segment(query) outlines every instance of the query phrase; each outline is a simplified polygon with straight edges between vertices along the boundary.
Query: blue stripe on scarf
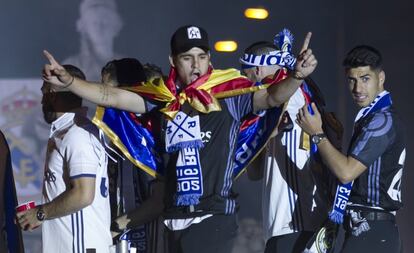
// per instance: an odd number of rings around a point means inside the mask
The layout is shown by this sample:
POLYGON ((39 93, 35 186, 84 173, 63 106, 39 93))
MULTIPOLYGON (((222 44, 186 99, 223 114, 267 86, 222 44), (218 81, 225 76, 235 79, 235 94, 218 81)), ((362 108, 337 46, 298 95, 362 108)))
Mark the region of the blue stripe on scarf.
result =
POLYGON ((204 145, 202 141, 203 140, 193 140, 191 141, 181 142, 171 146, 167 147, 167 152, 169 153, 181 150, 181 149, 194 147, 198 149, 202 148, 204 145))
MULTIPOLYGON (((235 153, 235 159, 234 164, 233 175, 237 177, 248 165, 264 147, 269 139, 273 131, 276 127, 283 109, 282 107, 276 108, 268 109, 264 115, 259 117, 256 121, 252 121, 249 126, 245 127, 242 131, 241 129, 237 140, 237 147, 235 153)), ((250 117, 256 117, 254 114, 250 117)))
POLYGON ((174 197, 176 206, 187 206, 199 204, 199 199, 203 193, 203 183, 202 170, 199 155, 199 149, 204 146, 201 139, 199 116, 197 115, 191 117, 182 111, 178 112, 173 120, 167 122, 165 138, 166 148, 167 152, 171 152, 178 151, 178 156, 176 164, 177 190, 174 197))
POLYGON ((177 206, 185 206, 196 205, 200 203, 199 199, 203 193, 203 181, 201 168, 199 156, 198 148, 181 149, 178 159, 182 159, 186 164, 176 166, 177 180, 177 191, 175 197, 175 201, 177 206))
POLYGON ((329 219, 334 222, 338 224, 342 224, 347 203, 349 199, 351 192, 353 182, 350 182, 346 184, 342 184, 338 185, 333 206, 333 208, 329 214, 329 219))

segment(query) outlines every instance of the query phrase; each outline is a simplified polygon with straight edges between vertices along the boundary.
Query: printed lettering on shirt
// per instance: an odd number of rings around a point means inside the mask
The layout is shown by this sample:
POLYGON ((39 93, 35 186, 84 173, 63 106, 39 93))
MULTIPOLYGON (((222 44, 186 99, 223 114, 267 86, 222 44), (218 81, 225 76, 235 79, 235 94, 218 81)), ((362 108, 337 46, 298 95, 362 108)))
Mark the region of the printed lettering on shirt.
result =
POLYGON ((207 131, 205 132, 201 132, 201 138, 203 143, 209 143, 211 138, 212 133, 211 131, 207 131))
POLYGON ((401 167, 401 168, 396 174, 393 178, 393 179, 389 188, 387 192, 388 194, 393 200, 401 202, 401 180, 403 171, 404 163, 405 165, 406 150, 404 149, 400 155, 399 160, 399 164, 401 167))

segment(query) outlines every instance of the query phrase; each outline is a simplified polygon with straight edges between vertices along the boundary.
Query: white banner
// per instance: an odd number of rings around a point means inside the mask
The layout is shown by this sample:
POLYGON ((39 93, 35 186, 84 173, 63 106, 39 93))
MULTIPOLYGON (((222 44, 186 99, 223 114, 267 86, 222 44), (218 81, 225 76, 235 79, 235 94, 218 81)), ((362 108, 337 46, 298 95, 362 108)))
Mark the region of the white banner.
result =
POLYGON ((41 107, 41 90, 42 81, 39 77, 35 79, 0 79, 0 106, 1 110, 0 119, 0 127, 5 135, 11 151, 15 182, 19 203, 33 200, 40 204, 41 196, 44 162, 46 146, 49 133, 49 126, 44 122, 41 107))

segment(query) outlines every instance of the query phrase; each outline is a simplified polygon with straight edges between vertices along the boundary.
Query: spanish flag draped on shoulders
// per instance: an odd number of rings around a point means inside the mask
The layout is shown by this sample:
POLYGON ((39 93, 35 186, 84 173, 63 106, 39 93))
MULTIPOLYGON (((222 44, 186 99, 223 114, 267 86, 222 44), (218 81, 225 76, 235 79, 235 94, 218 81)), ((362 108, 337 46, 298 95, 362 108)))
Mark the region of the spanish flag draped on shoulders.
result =
MULTIPOLYGON (((267 88, 270 85, 276 84, 287 76, 285 71, 281 71, 271 80, 267 84, 253 83, 245 77, 241 75, 237 69, 217 70, 210 68, 206 74, 201 76, 180 91, 177 90, 176 83, 177 74, 175 68, 171 68, 170 74, 165 82, 161 79, 153 79, 134 87, 128 88, 128 90, 135 92, 147 100, 158 103, 163 105, 160 111, 165 115, 167 119, 172 119, 178 112, 184 103, 188 103, 193 108, 202 113, 208 113, 221 110, 220 104, 217 100, 221 99, 244 94, 267 88)), ((159 147, 157 142, 155 141, 151 118, 136 114, 111 108, 98 107, 93 121, 110 139, 132 163, 152 176, 156 176, 163 173, 162 162, 158 151, 165 147, 159 147)), ((251 141, 257 141, 254 151, 237 148, 242 153, 234 155, 243 161, 237 163, 239 168, 235 170, 235 176, 241 172, 253 158, 257 151, 263 148, 270 134, 276 126, 279 117, 276 115, 268 131, 268 136, 260 136, 261 142, 251 137, 251 141), (244 153, 249 151, 249 155, 244 153)), ((258 132, 259 128, 256 120, 251 120, 243 124, 244 128, 242 130, 249 131, 249 135, 254 136, 258 132), (252 126, 251 130, 248 126, 252 126)))

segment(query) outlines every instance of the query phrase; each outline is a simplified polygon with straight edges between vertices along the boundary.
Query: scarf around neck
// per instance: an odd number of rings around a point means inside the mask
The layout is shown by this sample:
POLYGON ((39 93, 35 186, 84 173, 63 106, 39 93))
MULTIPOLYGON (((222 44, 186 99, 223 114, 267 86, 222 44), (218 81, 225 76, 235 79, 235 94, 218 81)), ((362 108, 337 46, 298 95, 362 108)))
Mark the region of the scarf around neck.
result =
MULTIPOLYGON (((353 181, 346 184, 339 184, 336 191, 335 198, 333 205, 332 210, 329 214, 329 219, 338 224, 342 224, 344 215, 349 198, 351 193, 353 181)), ((355 119, 355 123, 380 110, 387 107, 391 106, 392 102, 391 97, 388 91, 384 90, 383 92, 379 93, 373 101, 367 107, 361 108, 357 115, 355 119)))

